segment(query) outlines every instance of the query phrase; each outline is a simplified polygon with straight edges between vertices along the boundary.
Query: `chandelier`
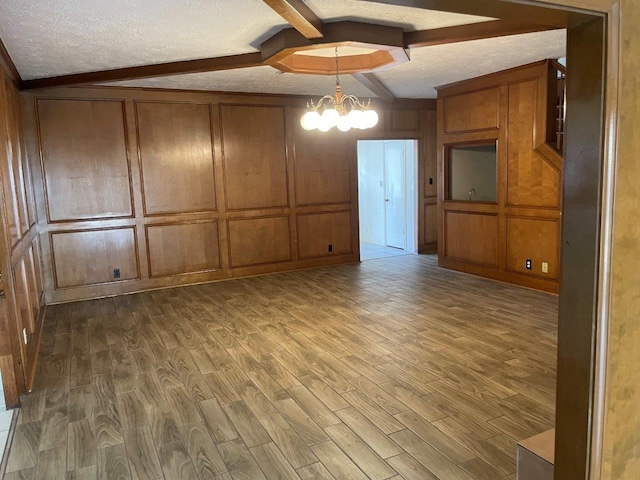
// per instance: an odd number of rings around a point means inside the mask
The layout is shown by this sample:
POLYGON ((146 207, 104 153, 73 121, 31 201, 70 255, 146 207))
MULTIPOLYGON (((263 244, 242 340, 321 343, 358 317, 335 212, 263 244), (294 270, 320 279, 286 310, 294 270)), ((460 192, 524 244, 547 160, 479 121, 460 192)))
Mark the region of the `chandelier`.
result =
POLYGON ((374 127, 378 122, 378 113, 370 107, 370 99, 365 105, 355 95, 342 95, 339 79, 338 49, 336 46, 335 50, 336 66, 336 83, 334 95, 326 95, 314 103, 311 99, 307 104, 307 110, 301 118, 300 122, 303 129, 308 130, 316 129, 324 133, 335 127, 344 133, 354 128, 365 130, 374 127))

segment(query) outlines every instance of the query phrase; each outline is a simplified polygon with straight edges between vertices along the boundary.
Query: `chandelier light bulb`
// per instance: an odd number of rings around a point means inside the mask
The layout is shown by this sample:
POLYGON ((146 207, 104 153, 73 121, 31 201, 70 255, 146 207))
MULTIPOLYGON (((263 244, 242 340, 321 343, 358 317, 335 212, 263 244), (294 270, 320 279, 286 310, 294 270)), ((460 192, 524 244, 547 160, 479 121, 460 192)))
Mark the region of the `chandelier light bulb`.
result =
POLYGON ((370 108, 370 100, 366 104, 360 101, 356 96, 343 94, 339 82, 338 51, 336 46, 336 82, 334 95, 325 95, 316 102, 310 101, 307 105, 307 110, 300 119, 300 123, 303 129, 308 130, 317 129, 325 133, 335 126, 344 133, 354 128, 363 129, 371 128, 379 122, 378 114, 370 108), (318 110, 322 111, 321 115, 318 110))
POLYGON ((320 114, 315 110, 307 111, 301 118, 300 122, 303 129, 308 130, 312 130, 318 128, 319 123, 321 118, 320 114))
POLYGON ((340 116, 337 122, 337 127, 339 131, 345 132, 349 131, 352 127, 352 124, 350 120, 348 115, 343 115, 341 116, 340 116))

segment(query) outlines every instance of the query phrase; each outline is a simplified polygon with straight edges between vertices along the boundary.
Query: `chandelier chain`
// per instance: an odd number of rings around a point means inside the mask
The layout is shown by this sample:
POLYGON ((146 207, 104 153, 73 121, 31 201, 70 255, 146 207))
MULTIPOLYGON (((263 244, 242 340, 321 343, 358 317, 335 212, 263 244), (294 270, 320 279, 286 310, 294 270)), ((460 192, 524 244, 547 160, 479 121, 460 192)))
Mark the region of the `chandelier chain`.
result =
POLYGON ((335 47, 336 68, 336 85, 339 85, 339 68, 338 51, 338 47, 335 47))

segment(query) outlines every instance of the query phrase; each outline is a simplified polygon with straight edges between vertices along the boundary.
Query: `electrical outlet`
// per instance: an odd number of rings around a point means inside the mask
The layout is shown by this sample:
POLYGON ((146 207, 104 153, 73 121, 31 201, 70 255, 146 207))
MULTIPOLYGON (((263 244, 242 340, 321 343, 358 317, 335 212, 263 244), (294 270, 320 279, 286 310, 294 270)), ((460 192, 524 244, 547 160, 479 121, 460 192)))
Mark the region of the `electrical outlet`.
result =
POLYGON ((333 251, 333 247, 332 244, 329 244, 328 247, 328 252, 332 253, 331 252, 333 251))
POLYGON ((530 259, 526 259, 525 264, 525 266, 527 270, 531 270, 532 268, 532 260, 530 259))
POLYGON ((121 269, 117 268, 113 270, 113 278, 115 279, 119 279, 121 275, 120 270, 121 269))
POLYGON ((549 273, 548 263, 546 262, 542 262, 542 273, 546 273, 545 274, 549 273))

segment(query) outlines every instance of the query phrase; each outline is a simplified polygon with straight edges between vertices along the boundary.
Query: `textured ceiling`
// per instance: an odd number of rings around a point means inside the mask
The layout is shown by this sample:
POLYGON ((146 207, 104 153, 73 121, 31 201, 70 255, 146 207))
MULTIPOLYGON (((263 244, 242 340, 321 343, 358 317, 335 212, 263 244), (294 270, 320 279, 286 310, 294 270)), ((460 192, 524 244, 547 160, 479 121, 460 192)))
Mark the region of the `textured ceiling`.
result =
MULTIPOLYGON (((236 92, 284 94, 289 95, 311 95, 315 96, 333 93, 335 82, 334 76, 306 75, 283 73, 269 66, 251 68, 157 78, 111 83, 107 85, 115 85, 156 88, 171 88, 193 90, 204 90, 236 92)), ((348 75, 340 76, 340 81, 343 93, 366 97, 372 96, 371 92, 360 83, 348 75)))
MULTIPOLYGON (((436 98, 435 87, 549 58, 557 58, 565 55, 566 34, 564 30, 558 30, 414 49, 410 50, 411 61, 376 73, 379 79, 399 98, 436 98)), ((257 67, 248 69, 176 76, 120 82, 116 85, 163 88, 315 95, 329 94, 333 87, 333 77, 295 74, 278 74, 276 70, 269 67, 257 67)), ((372 96, 370 92, 349 76, 342 75, 341 81, 343 92, 363 96, 372 96)))
MULTIPOLYGON (((265 39, 289 25, 261 0, 108 0, 0 0, 0 35, 23 79, 29 79, 132 66, 254 52, 265 39)), ((565 56, 565 31, 549 31, 531 34, 415 49, 410 50, 411 62, 375 73, 398 98, 434 98, 436 93, 433 87, 548 58, 565 56)), ((282 74, 269 66, 246 69, 166 77, 114 83, 120 85, 167 88, 258 93, 321 95, 332 92, 334 79, 322 76, 282 74)), ((394 6, 357 0, 306 0, 307 5, 324 21, 355 20, 401 27, 408 31, 436 28, 485 21, 486 18, 394 6)), ((344 92, 361 96, 373 95, 368 90, 349 76, 341 76, 344 92)))
POLYGON ((289 25, 261 0, 39 0, 0 0, 0 35, 23 79, 28 79, 131 66, 245 53, 255 51, 266 38, 289 25))
POLYGON ((325 22, 332 22, 344 20, 362 21, 386 25, 401 27, 406 31, 424 30, 428 29, 475 23, 489 20, 493 18, 458 14, 407 7, 388 5, 357 0, 305 0, 306 4, 325 22))

